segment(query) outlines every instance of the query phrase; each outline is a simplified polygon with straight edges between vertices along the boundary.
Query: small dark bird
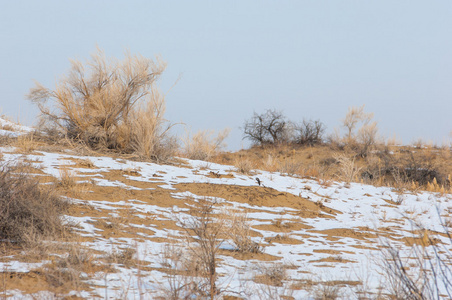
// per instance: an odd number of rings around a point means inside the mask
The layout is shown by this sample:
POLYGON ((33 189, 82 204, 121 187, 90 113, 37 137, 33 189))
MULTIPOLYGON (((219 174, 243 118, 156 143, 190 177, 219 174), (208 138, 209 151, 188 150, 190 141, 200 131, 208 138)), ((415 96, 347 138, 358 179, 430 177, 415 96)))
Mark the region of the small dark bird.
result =
POLYGON ((256 180, 259 185, 260 187, 261 185, 261 180, 257 177, 256 176, 256 180))

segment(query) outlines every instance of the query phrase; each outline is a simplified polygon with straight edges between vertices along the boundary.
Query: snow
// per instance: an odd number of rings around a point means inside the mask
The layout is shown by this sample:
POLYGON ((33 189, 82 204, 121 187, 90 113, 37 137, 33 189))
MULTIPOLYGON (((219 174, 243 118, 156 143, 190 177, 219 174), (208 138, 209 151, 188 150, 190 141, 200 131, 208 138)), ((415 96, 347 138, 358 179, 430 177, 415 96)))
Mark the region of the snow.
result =
MULTIPOLYGON (((282 175, 276 172, 257 171, 265 187, 303 197, 315 203, 322 202, 327 207, 341 212, 331 218, 299 218, 296 209, 285 207, 262 207, 245 203, 236 203, 220 197, 209 197, 218 204, 227 204, 240 211, 252 210, 246 214, 253 226, 271 224, 277 219, 282 219, 286 222, 298 222, 314 228, 293 230, 287 233, 289 237, 300 241, 300 244, 284 244, 275 240, 269 243, 264 240, 283 233, 253 228, 263 236, 252 238, 264 246, 264 253, 277 257, 277 262, 295 265, 288 273, 292 280, 306 279, 315 277, 324 280, 367 280, 369 290, 376 292, 383 279, 380 267, 373 262, 380 254, 379 246, 381 237, 360 239, 338 236, 336 240, 329 240, 327 234, 312 232, 339 228, 354 229, 361 233, 372 233, 380 227, 390 227, 393 235, 408 236, 414 225, 410 220, 414 220, 425 228, 437 232, 444 232, 440 215, 447 215, 452 209, 452 195, 423 192, 414 194, 409 192, 401 193, 389 187, 378 187, 356 183, 331 182, 325 186, 315 179, 299 178, 282 175), (317 260, 338 256, 343 262, 330 263, 317 260), (335 255, 317 250, 334 250, 335 255), (399 200, 400 205, 390 204, 399 200)), ((59 170, 62 165, 70 166, 77 176, 89 178, 96 174, 116 170, 134 169, 139 175, 125 175, 129 180, 158 183, 160 188, 171 190, 172 197, 176 199, 203 199, 207 197, 189 192, 178 192, 174 186, 181 183, 202 183, 244 186, 256 186, 255 177, 236 173, 234 167, 181 158, 190 168, 114 159, 109 157, 95 157, 38 151, 37 154, 19 155, 10 148, 1 148, 4 162, 13 163, 24 159, 37 161, 34 166, 39 167, 45 174, 56 177, 61 176, 59 170), (70 159, 89 159, 95 167, 89 169, 75 168, 75 162, 70 159), (234 174, 232 178, 215 178, 207 177, 211 171, 221 174, 234 174)), ((139 298, 144 290, 147 295, 154 297, 162 287, 167 285, 167 275, 162 272, 141 270, 137 267, 127 268, 117 265, 118 272, 98 275, 89 279, 95 290, 79 292, 88 297, 104 297, 106 293, 115 297, 119 296, 131 299, 139 298), (125 291, 127 295, 119 295, 125 291)), ((154 240, 126 238, 122 237, 103 239, 99 229, 94 226, 96 218, 65 216, 68 223, 76 225, 77 232, 82 236, 95 237, 94 241, 83 243, 88 248, 108 253, 116 248, 133 247, 137 250, 137 257, 155 267, 159 265, 158 258, 164 244, 154 240)), ((153 214, 156 221, 173 220, 176 212, 181 218, 188 217, 187 209, 176 205, 172 207, 161 207, 132 198, 116 202, 72 199, 76 203, 87 203, 95 209, 115 212, 120 206, 132 208, 136 216, 143 219, 149 214, 153 214)), ((221 254, 219 273, 226 274, 220 278, 220 287, 231 290, 238 290, 249 284, 249 290, 259 289, 259 285, 250 281, 254 275, 253 266, 264 263, 256 260, 242 260, 221 254)), ((181 231, 134 223, 129 226, 146 229, 148 233, 140 235, 154 238, 181 237, 185 234, 181 231)), ((36 264, 13 261, 6 264, 0 262, 0 267, 17 272, 26 272, 36 267, 36 264)), ((138 189, 122 182, 109 180, 102 176, 94 179, 97 186, 115 186, 127 189, 138 189)), ((295 299, 308 297, 308 291, 293 290, 295 299)), ((7 291, 13 298, 22 295, 17 291, 7 291)), ((399 247, 406 247, 402 241, 394 240, 399 247)), ((223 249, 231 248, 232 244, 224 243, 223 249)), ((259 299, 256 293, 248 299, 259 299)), ((447 240, 438 234, 438 239, 447 240)))

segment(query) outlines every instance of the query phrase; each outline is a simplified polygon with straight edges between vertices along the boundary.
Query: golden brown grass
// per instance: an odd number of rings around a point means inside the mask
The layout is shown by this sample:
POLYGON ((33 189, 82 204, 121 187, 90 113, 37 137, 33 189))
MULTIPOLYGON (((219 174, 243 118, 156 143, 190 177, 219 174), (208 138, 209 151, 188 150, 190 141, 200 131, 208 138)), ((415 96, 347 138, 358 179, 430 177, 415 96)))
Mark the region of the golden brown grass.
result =
POLYGON ((13 145, 18 148, 20 152, 28 153, 35 150, 38 146, 38 142, 36 140, 34 136, 34 133, 27 133, 29 134, 24 134, 17 137, 13 145))
POLYGON ((230 131, 229 129, 224 129, 215 136, 213 131, 203 130, 197 132, 191 135, 188 130, 183 140, 183 156, 184 156, 190 159, 201 160, 208 160, 225 146, 224 141, 228 135, 230 131))
POLYGON ((211 161, 219 163, 238 165, 236 162, 245 161, 257 169, 273 172, 278 171, 304 177, 316 177, 322 182, 330 182, 334 180, 352 182, 362 182, 378 186, 392 186, 397 188, 413 190, 425 190, 448 193, 452 192, 451 178, 452 174, 452 151, 446 147, 439 148, 431 147, 415 148, 408 146, 380 145, 365 157, 358 155, 354 150, 347 147, 338 147, 333 144, 324 144, 306 147, 302 147, 294 145, 285 145, 262 147, 254 147, 233 153, 221 153, 213 157, 211 161))

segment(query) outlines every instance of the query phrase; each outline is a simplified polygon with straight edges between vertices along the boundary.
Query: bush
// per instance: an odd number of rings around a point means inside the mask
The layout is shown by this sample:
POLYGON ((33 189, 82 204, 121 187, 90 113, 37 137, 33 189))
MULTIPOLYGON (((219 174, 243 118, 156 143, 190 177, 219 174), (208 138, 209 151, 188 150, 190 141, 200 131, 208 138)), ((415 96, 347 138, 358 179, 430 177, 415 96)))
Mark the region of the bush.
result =
POLYGON ((254 113, 253 117, 249 120, 245 121, 244 130, 244 138, 251 140, 253 144, 258 145, 281 144, 288 144, 311 145, 322 143, 324 134, 326 127, 320 120, 304 120, 299 125, 287 119, 281 112, 274 110, 267 110, 265 113, 261 114, 254 113))
POLYGON ((35 239, 47 237, 53 237, 63 232, 64 228, 63 221, 61 217, 63 213, 68 207, 68 203, 58 197, 48 190, 43 190, 38 187, 38 182, 32 179, 27 175, 20 171, 20 166, 13 167, 3 166, 0 170, 0 239, 21 243, 26 242, 31 242, 35 239))
POLYGON ((378 132, 377 123, 378 122, 372 121, 373 117, 373 113, 365 113, 364 110, 365 106, 364 105, 360 107, 351 107, 349 108, 345 118, 342 121, 342 126, 347 129, 347 133, 344 139, 345 144, 355 149, 358 154, 363 157, 367 156, 368 154, 377 143, 377 136, 378 132), (359 124, 361 125, 356 133, 356 129, 359 124))
POLYGON ((210 158, 219 150, 224 146, 223 142, 228 135, 230 131, 229 129, 224 129, 215 137, 213 137, 213 131, 207 131, 205 130, 196 132, 191 138, 188 130, 185 137, 183 141, 184 145, 184 154, 187 158, 191 159, 200 160, 206 160, 210 158))
POLYGON ((322 143, 323 139, 323 135, 326 128, 324 124, 319 120, 308 120, 310 121, 303 120, 303 122, 295 127, 296 132, 294 142, 301 145, 313 145, 322 143))
POLYGON ((65 136, 83 142, 94 149, 113 149, 128 153, 135 153, 150 158, 157 158, 161 150, 165 146, 168 131, 171 125, 164 126, 168 123, 163 117, 165 109, 164 96, 158 92, 155 83, 164 70, 166 65, 158 58, 154 61, 143 56, 127 54, 124 61, 120 62, 114 59, 107 59, 102 51, 98 50, 86 65, 76 60, 71 61, 72 66, 68 76, 62 78, 56 86, 55 90, 51 90, 38 83, 30 91, 28 98, 38 105, 41 112, 42 120, 65 136))
POLYGON ((265 113, 261 114, 254 113, 253 117, 249 120, 245 121, 244 128, 244 138, 250 139, 253 144, 260 145, 286 143, 290 141, 293 127, 291 122, 287 121, 285 116, 281 112, 274 110, 267 110, 265 113))

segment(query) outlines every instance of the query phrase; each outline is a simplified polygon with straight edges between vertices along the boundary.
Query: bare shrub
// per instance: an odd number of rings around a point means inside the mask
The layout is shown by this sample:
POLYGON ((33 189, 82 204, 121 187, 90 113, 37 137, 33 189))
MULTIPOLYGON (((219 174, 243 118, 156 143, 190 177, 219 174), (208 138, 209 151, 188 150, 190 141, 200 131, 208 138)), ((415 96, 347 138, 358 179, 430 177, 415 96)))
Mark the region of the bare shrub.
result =
POLYGON ((225 225, 225 220, 220 218, 215 219, 214 212, 214 207, 215 203, 207 199, 202 199, 197 202, 196 208, 193 212, 193 216, 183 219, 178 220, 180 224, 187 234, 186 245, 187 249, 190 253, 196 263, 197 274, 202 280, 196 284, 196 289, 201 296, 214 299, 221 294, 221 290, 217 286, 217 280, 219 276, 217 272, 218 254, 220 247, 224 241, 225 237, 224 232, 225 225))
POLYGON ((230 131, 228 128, 221 131, 215 136, 213 131, 203 130, 199 131, 191 136, 190 137, 190 132, 187 131, 184 140, 183 138, 184 150, 184 155, 190 159, 201 160, 206 160, 212 157, 217 151, 221 150, 224 146, 224 141, 227 137, 230 131))
POLYGON ((340 178, 344 180, 349 183, 355 180, 360 172, 361 168, 356 165, 355 162, 355 158, 350 158, 345 155, 335 155, 334 157, 337 162, 338 162, 340 167, 339 170, 340 174, 340 178))
POLYGON ((166 278, 167 280, 167 285, 162 285, 160 288, 160 293, 164 298, 173 300, 197 298, 198 294, 195 276, 198 276, 197 268, 199 264, 189 259, 189 253, 180 245, 178 245, 170 241, 169 243, 165 244, 162 251, 159 255, 159 261, 167 274, 166 278))
POLYGON ((63 135, 84 143, 94 149, 113 149, 128 153, 134 152, 150 158, 156 156, 156 149, 163 142, 169 127, 162 126, 167 122, 163 119, 164 107, 164 100, 155 87, 155 82, 165 69, 165 65, 159 57, 154 61, 143 56, 127 54, 124 61, 120 62, 114 59, 107 59, 102 50, 92 55, 91 61, 84 65, 79 61, 72 60, 69 75, 61 79, 53 91, 38 83, 30 91, 28 98, 38 105, 43 119, 48 121, 52 127, 63 135), (142 112, 143 104, 146 108, 142 112))
POLYGON ((356 150, 360 156, 365 157, 376 143, 377 141, 377 132, 378 134, 377 122, 373 121, 372 123, 373 113, 364 113, 365 104, 360 107, 349 107, 348 111, 345 117, 342 121, 342 126, 346 128, 347 132, 344 140, 345 144, 352 148, 356 150), (360 126, 358 130, 358 125, 360 126))
POLYGON ((12 242, 26 243, 30 238, 34 240, 49 237, 54 238, 65 231, 65 227, 63 224, 62 215, 68 208, 68 203, 56 196, 52 190, 44 190, 38 187, 38 182, 21 171, 21 166, 12 167, 10 166, 3 166, 0 170, 0 239, 4 239, 12 242))
POLYGON ((64 165, 61 165, 59 169, 59 177, 57 180, 57 185, 67 189, 73 188, 77 183, 76 178, 76 174, 74 171, 70 170, 68 166, 64 165))
POLYGON ((313 289, 313 298, 316 300, 334 300, 340 298, 341 287, 326 282, 322 284, 317 284, 313 289))
POLYGON ((348 130, 346 137, 351 142, 354 138, 354 132, 356 128, 359 123, 363 123, 366 124, 370 122, 373 117, 373 113, 365 113, 364 111, 365 105, 360 106, 362 107, 349 107, 349 108, 345 117, 342 121, 342 125, 348 130))
POLYGON ((251 174, 253 169, 255 168, 253 163, 248 159, 244 158, 239 158, 234 160, 234 165, 239 173, 246 174, 251 174))
POLYGON ((448 178, 451 168, 450 160, 442 156, 441 152, 435 150, 425 149, 421 149, 415 152, 401 149, 392 154, 387 151, 380 152, 366 157, 366 167, 361 176, 366 179, 370 179, 374 183, 389 183, 401 187, 412 187, 416 189, 421 187, 429 189, 433 191, 438 191, 442 190, 447 191, 451 186, 451 182, 448 178))
POLYGON ((257 282, 267 285, 276 286, 283 286, 283 282, 288 279, 287 270, 287 266, 282 263, 274 263, 270 265, 258 264, 255 271, 256 273, 254 280, 257 282))
POLYGON ((278 162, 277 172, 284 173, 286 174, 291 175, 299 174, 302 168, 303 164, 299 161, 297 161, 293 159, 285 159, 285 160, 278 162))
POLYGON ((230 209, 225 209, 223 213, 225 217, 227 226, 226 232, 227 236, 231 239, 235 246, 236 251, 243 253, 262 253, 264 248, 255 242, 251 239, 252 230, 251 229, 250 222, 246 214, 237 212, 237 211, 230 209))
POLYGON ((15 148, 16 147, 21 151, 22 151, 26 153, 30 152, 36 149, 38 145, 39 144, 35 141, 34 134, 35 133, 30 133, 26 134, 23 134, 18 136, 14 144, 15 148))
POLYGON ((134 258, 137 252, 135 248, 131 247, 126 247, 126 248, 119 250, 113 250, 106 258, 108 262, 117 264, 121 264, 128 267, 136 264, 136 260, 134 258))
POLYGON ((293 129, 292 125, 281 112, 274 110, 267 110, 265 113, 261 114, 254 113, 253 117, 249 120, 245 121, 244 128, 244 138, 249 139, 252 143, 257 145, 274 144, 285 143, 290 142, 293 129))
POLYGON ((324 124, 319 120, 314 120, 316 121, 310 120, 308 121, 304 119, 302 123, 295 126, 295 132, 294 143, 302 145, 312 145, 319 144, 323 142, 323 135, 326 128, 324 124))

